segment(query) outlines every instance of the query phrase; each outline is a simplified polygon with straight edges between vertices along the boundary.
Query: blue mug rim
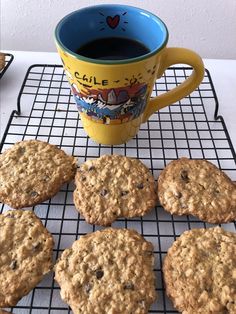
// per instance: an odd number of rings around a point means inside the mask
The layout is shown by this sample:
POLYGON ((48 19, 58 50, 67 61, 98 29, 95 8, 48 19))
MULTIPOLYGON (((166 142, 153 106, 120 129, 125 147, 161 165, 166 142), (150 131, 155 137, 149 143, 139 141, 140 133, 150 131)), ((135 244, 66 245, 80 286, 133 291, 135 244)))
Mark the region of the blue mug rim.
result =
POLYGON ((102 4, 98 5, 94 5, 82 8, 74 11, 65 16, 60 20, 56 26, 54 33, 54 38, 56 42, 60 47, 63 50, 68 54, 69 54, 76 58, 76 59, 91 63, 102 64, 106 65, 126 64, 140 61, 149 58, 154 55, 165 47, 168 41, 169 33, 166 24, 156 15, 144 9, 138 7, 126 5, 118 4, 102 4), (138 57, 128 59, 118 60, 101 60, 85 57, 76 53, 69 49, 64 45, 60 39, 60 35, 59 35, 61 28, 67 19, 78 12, 81 12, 89 9, 90 8, 95 8, 99 9, 105 6, 108 7, 112 7, 116 6, 122 8, 135 9, 148 15, 159 21, 158 22, 162 25, 165 32, 162 43, 157 48, 153 50, 148 53, 138 57))

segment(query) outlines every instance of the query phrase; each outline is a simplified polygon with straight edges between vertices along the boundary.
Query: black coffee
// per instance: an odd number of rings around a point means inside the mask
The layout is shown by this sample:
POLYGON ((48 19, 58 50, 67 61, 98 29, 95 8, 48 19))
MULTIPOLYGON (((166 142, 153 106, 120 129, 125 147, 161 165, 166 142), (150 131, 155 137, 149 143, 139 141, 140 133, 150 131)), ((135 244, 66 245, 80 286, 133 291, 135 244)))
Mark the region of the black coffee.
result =
POLYGON ((76 53, 85 57, 96 59, 105 60, 117 60, 128 59, 137 57, 141 56, 150 52, 150 50, 143 44, 139 42, 134 40, 121 37, 116 37, 114 38, 110 37, 108 38, 103 38, 91 41, 87 43, 78 49, 76 53))

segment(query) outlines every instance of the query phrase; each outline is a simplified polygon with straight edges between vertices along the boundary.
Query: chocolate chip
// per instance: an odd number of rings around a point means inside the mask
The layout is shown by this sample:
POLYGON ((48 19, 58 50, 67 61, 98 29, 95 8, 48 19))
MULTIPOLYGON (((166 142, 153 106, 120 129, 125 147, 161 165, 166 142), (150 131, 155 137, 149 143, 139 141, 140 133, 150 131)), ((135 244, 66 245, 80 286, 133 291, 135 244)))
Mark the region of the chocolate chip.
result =
POLYGON ((103 277, 104 273, 103 271, 99 269, 100 270, 96 270, 96 277, 97 279, 101 279, 103 277))
POLYGON ((38 193, 34 191, 32 191, 31 193, 30 191, 30 196, 33 197, 39 196, 38 195, 38 193))
POLYGON ((89 283, 86 283, 84 287, 85 292, 88 293, 91 291, 92 287, 93 286, 89 283))
POLYGON ((130 192, 128 191, 121 191, 121 196, 124 196, 128 194, 130 192))
POLYGON ((95 170, 95 167, 93 166, 91 166, 87 169, 90 171, 95 170))
POLYGON ((134 290, 134 286, 133 283, 129 282, 124 284, 124 289, 130 290, 134 290))
POLYGON ((106 189, 102 189, 100 192, 100 195, 103 196, 107 195, 108 191, 106 189))
POLYGON ((82 182, 86 180, 86 177, 81 177, 81 180, 82 182))
POLYGON ((49 180, 49 176, 45 175, 44 177, 43 175, 43 181, 46 182, 49 180))
POLYGON ((139 189, 143 189, 144 186, 143 183, 139 183, 138 185, 137 183, 137 188, 139 189))
POLYGON ((10 263, 10 268, 13 270, 15 270, 17 266, 17 262, 18 261, 14 260, 10 263))
POLYGON ((178 191, 175 193, 176 198, 180 199, 182 197, 182 193, 178 191))
POLYGON ((23 155, 25 152, 25 148, 24 147, 20 147, 19 149, 19 153, 23 155))
POLYGON ((188 172, 185 170, 184 169, 181 173, 181 179, 187 183, 189 182, 188 172))

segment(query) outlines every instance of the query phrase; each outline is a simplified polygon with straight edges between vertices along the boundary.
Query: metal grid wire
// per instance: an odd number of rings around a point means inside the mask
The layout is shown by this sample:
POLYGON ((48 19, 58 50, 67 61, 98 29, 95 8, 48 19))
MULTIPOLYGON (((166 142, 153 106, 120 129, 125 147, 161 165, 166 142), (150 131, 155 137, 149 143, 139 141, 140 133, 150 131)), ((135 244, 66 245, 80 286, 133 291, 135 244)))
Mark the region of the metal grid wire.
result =
MULTIPOLYGON (((10 147, 17 141, 36 138, 59 146, 68 153, 78 157, 80 164, 88 159, 96 158, 104 154, 112 154, 116 153, 132 157, 138 158, 148 166, 156 179, 161 171, 171 160, 185 156, 191 158, 204 158, 209 160, 229 175, 232 179, 236 181, 236 157, 223 118, 219 116, 216 121, 218 104, 213 85, 208 71, 206 71, 204 79, 200 87, 188 97, 152 115, 148 122, 142 125, 137 136, 125 144, 117 146, 98 145, 85 135, 65 75, 61 66, 35 65, 29 68, 18 98, 18 109, 12 113, 1 143, 0 152, 10 147)), ((177 313, 173 308, 165 293, 161 269, 164 256, 175 239, 186 230, 193 228, 210 227, 211 225, 203 222, 191 216, 173 216, 166 212, 158 205, 152 212, 142 218, 126 219, 119 219, 112 226, 117 227, 134 228, 154 244, 156 284, 158 295, 158 300, 151 308, 150 313, 177 313)), ((101 228, 87 224, 74 208, 72 196, 74 187, 72 183, 63 186, 60 192, 53 198, 32 208, 55 238, 54 256, 55 261, 61 252, 82 235, 101 228)), ((21 300, 14 309, 10 309, 15 313, 71 313, 70 309, 62 301, 59 294, 60 290, 51 273, 28 295, 21 300)), ((192 71, 188 68, 169 68, 161 79, 156 83, 153 96, 164 92, 182 82, 192 71)), ((236 231, 236 226, 235 222, 222 225, 227 231, 236 231)), ((9 207, 2 204, 0 208, 2 213, 9 207)))
POLYGON ((0 72, 0 80, 10 65, 14 58, 15 57, 11 54, 7 53, 5 53, 5 66, 0 72))

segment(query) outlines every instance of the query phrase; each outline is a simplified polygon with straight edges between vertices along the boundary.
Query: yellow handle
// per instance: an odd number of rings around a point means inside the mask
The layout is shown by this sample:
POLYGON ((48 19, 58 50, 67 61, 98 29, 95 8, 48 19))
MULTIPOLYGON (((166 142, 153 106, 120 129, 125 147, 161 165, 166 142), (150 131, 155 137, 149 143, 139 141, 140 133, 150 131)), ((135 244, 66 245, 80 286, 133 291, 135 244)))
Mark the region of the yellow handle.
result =
POLYGON ((203 62, 200 56, 194 52, 188 49, 182 48, 166 48, 162 57, 162 61, 161 69, 159 69, 159 78, 165 70, 165 69, 174 64, 185 64, 189 65, 193 67, 193 71, 191 75, 183 82, 178 86, 167 92, 161 95, 151 99, 148 104, 144 113, 143 120, 142 122, 146 122, 151 115, 156 111, 177 101, 183 98, 188 95, 198 87, 203 79, 204 75, 204 67, 203 62))

